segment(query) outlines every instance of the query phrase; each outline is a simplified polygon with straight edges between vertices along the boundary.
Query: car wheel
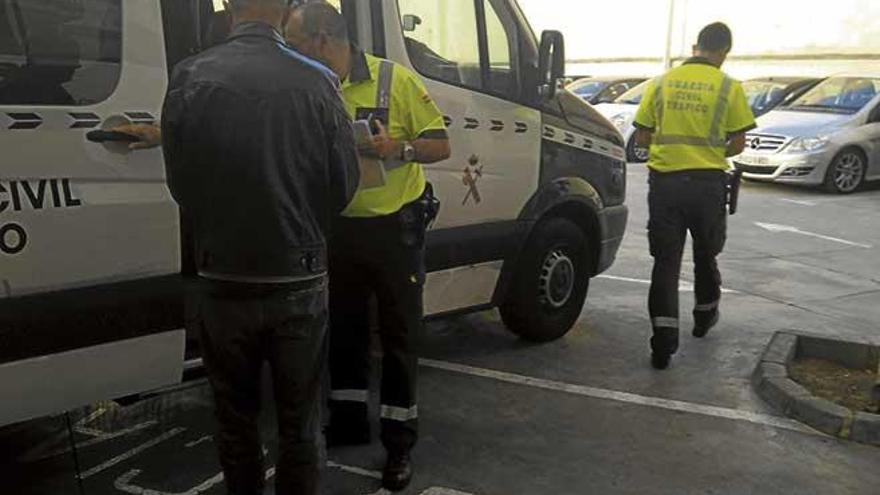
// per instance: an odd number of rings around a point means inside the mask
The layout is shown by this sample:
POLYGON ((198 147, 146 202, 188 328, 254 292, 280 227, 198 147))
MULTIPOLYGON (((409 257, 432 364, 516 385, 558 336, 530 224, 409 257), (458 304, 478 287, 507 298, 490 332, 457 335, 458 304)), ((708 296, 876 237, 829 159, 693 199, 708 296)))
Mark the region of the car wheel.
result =
POLYGON ((635 139, 635 135, 628 141, 626 150, 627 156, 627 160, 632 163, 644 163, 648 161, 649 157, 649 152, 648 148, 642 147, 637 145, 635 139))
POLYGON ((844 194, 852 193, 859 189, 863 182, 865 177, 867 166, 867 161, 865 156, 859 149, 853 148, 849 148, 842 151, 833 159, 826 172, 824 184, 826 190, 833 193, 844 194))
POLYGON ((584 230, 570 220, 556 217, 545 220, 538 224, 531 235, 519 261, 508 296, 499 308, 504 324, 514 333, 524 339, 533 342, 548 342, 562 337, 571 329, 581 313, 589 289, 589 272, 588 267, 591 251, 590 243, 584 230))

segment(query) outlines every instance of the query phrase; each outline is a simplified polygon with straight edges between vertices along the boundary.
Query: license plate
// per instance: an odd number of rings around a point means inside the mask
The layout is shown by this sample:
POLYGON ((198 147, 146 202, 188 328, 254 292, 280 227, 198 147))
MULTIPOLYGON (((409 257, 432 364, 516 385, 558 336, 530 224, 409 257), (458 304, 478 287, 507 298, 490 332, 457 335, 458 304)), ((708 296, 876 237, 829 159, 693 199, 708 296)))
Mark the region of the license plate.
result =
POLYGON ((745 165, 762 166, 770 166, 770 162, 768 157, 760 156, 740 155, 734 159, 734 161, 745 165))

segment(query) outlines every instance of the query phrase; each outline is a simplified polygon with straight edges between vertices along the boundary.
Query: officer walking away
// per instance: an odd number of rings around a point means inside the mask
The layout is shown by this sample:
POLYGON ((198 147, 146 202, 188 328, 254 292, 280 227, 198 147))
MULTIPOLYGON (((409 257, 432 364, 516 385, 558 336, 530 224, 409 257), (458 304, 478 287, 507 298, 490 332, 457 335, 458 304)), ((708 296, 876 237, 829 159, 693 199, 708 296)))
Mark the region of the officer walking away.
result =
POLYGON ((666 369, 679 344, 679 323, 678 286, 683 251, 688 230, 693 240, 696 303, 693 313, 694 320, 693 335, 702 339, 718 321, 721 292, 721 277, 715 257, 721 253, 726 240, 728 163, 726 159, 741 153, 745 144, 745 133, 755 128, 755 121, 740 83, 719 70, 732 47, 732 33, 724 23, 713 23, 700 32, 693 58, 651 82, 635 119, 638 144, 650 147, 649 209, 650 217, 648 226, 650 253, 655 258, 649 300, 649 309, 653 328, 652 349, 652 365, 658 369, 666 369))
POLYGON ((386 172, 385 185, 360 189, 334 226, 330 256, 331 369, 330 420, 327 435, 329 447, 370 443, 368 405, 370 322, 369 311, 372 294, 377 298, 380 341, 383 349, 381 388, 381 439, 388 453, 382 484, 389 490, 403 490, 412 477, 410 453, 417 440, 417 345, 422 331, 425 229, 432 216, 433 197, 421 165, 445 160, 451 153, 443 116, 416 75, 404 67, 365 53, 349 42, 345 18, 326 2, 311 2, 294 10, 287 29, 289 43, 302 53, 322 61, 340 76, 345 103, 350 117, 375 122, 374 137, 358 150, 365 158, 382 159, 386 172))
POLYGON ((196 261, 202 287, 199 303, 199 337, 215 401, 219 430, 216 436, 228 494, 262 494, 265 477, 262 448, 257 422, 260 406, 262 363, 269 362, 278 417, 279 455, 276 464, 276 494, 317 494, 319 469, 318 432, 319 392, 327 347, 326 241, 330 220, 350 202, 358 181, 357 154, 350 123, 337 89, 335 75, 290 50, 279 32, 289 10, 285 0, 230 0, 234 27, 227 41, 179 64, 172 75, 163 111, 162 133, 169 189, 194 228, 196 261))

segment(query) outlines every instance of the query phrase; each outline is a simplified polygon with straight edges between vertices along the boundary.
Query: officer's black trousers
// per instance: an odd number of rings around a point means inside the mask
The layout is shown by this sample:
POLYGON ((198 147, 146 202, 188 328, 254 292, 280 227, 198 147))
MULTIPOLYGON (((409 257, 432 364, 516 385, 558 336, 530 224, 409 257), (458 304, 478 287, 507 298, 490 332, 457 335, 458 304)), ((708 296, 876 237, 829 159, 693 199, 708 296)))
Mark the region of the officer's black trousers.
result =
POLYGON ((214 396, 219 430, 216 438, 228 493, 238 495, 262 495, 265 477, 261 439, 257 424, 260 407, 261 373, 264 362, 269 361, 277 412, 279 437, 279 457, 276 462, 275 493, 282 495, 319 494, 319 451, 318 443, 321 377, 325 368, 327 348, 327 303, 326 280, 302 284, 270 287, 254 285, 204 282, 198 305, 200 343, 214 396))
POLYGON ((678 348, 679 332, 679 278, 687 232, 692 233, 696 303, 693 314, 696 323, 707 323, 716 315, 721 296, 721 277, 715 257, 722 252, 726 239, 726 174, 719 171, 701 170, 665 173, 651 172, 649 182, 649 244, 654 263, 649 299, 649 308, 654 335, 650 343, 655 353, 674 354, 678 348))
POLYGON ((369 385, 371 300, 375 296, 382 354, 380 403, 381 437, 384 446, 391 452, 408 452, 415 444, 417 437, 417 358, 418 344, 422 331, 423 305, 422 297, 425 274, 424 257, 424 220, 417 204, 410 204, 396 214, 382 217, 362 219, 349 218, 340 220, 334 227, 330 260, 330 350, 331 388, 329 405, 330 413, 330 429, 338 433, 368 428, 367 410, 369 385))

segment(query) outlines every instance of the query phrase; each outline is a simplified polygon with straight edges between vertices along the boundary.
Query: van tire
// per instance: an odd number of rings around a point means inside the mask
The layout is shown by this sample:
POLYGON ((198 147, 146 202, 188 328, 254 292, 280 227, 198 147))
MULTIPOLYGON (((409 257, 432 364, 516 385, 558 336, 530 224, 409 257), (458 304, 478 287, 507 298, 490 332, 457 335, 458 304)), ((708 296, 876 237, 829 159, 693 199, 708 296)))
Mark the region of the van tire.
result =
POLYGON ((523 339, 532 342, 548 342, 561 338, 571 329, 581 313, 589 288, 589 262, 592 250, 586 232, 574 222, 564 218, 555 217, 541 221, 532 232, 519 260, 508 295, 499 308, 502 320, 509 330, 523 339))

